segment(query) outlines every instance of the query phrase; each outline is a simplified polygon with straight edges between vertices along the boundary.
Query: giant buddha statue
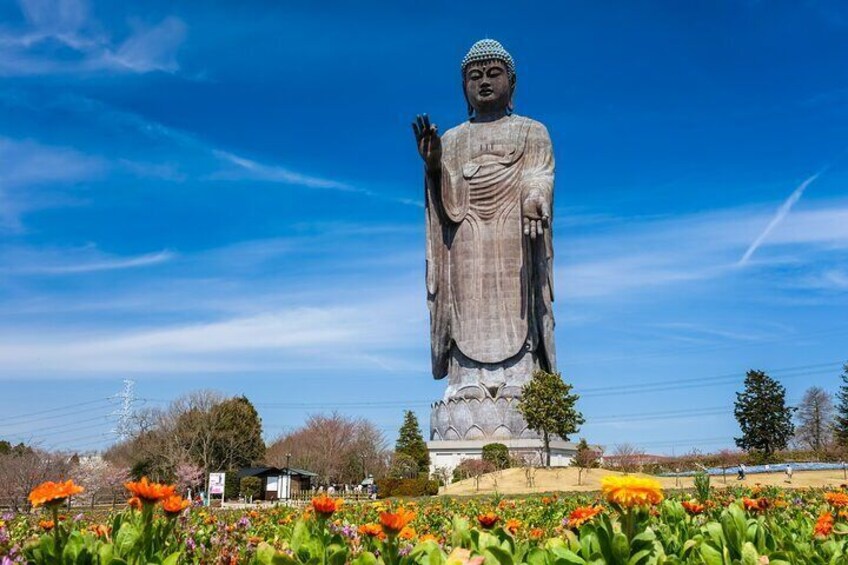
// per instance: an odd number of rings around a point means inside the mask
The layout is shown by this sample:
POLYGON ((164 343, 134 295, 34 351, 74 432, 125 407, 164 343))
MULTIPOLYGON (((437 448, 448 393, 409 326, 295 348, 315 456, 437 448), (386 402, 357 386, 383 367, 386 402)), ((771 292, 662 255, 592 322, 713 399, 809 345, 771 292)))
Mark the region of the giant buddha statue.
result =
POLYGON ((534 438, 515 407, 523 386, 537 369, 555 372, 551 220, 553 204, 554 160, 550 138, 543 124, 514 113, 514 96, 517 76, 514 60, 499 42, 487 38, 474 44, 461 63, 463 89, 468 108, 468 120, 441 135, 426 114, 418 116, 413 125, 418 150, 424 162, 426 199, 426 287, 431 320, 432 371, 436 379, 448 378, 444 399, 433 406, 431 440, 534 438))

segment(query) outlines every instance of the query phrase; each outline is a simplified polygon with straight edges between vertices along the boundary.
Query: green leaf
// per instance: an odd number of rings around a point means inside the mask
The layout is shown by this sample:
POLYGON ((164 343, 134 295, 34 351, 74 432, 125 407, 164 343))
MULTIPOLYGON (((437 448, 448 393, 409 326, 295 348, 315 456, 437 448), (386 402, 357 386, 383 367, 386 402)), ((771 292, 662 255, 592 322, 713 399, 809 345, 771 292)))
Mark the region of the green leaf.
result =
POLYGON ((553 562, 554 565, 585 565, 587 561, 568 549, 558 548, 554 553, 557 557, 553 562))
POLYGON ((135 526, 130 523, 126 522, 121 525, 121 528, 115 537, 114 542, 115 550, 119 556, 125 557, 132 553, 133 549, 138 542, 140 535, 135 526))
POLYGON ((613 535, 611 544, 613 556, 616 563, 626 563, 630 554, 630 548, 627 537, 622 532, 617 532, 613 535))
POLYGON ((723 560, 721 552, 708 543, 705 543, 700 546, 699 551, 703 560, 706 565, 723 565, 723 560))
MULTIPOLYGON (((506 551, 500 547, 493 545, 485 548, 485 552, 489 553, 499 565, 515 565, 512 556, 506 551)), ((489 561, 487 558, 487 562, 489 561)))
POLYGON ((347 560, 347 549, 343 548, 335 551, 329 555, 328 562, 331 565, 344 565, 347 560))
POLYGON ((378 561, 376 557, 373 553, 369 552, 364 552, 359 554, 356 558, 352 560, 351 565, 376 565, 378 561))
POLYGON ((645 549, 636 553, 627 561, 628 565, 642 565, 647 562, 652 554, 652 549, 645 549))
POLYGON ((741 561, 742 565, 759 565, 759 556, 755 547, 751 542, 745 542, 742 549, 741 556, 741 561))
POLYGON ((293 552, 298 553, 300 548, 311 536, 307 525, 305 521, 301 519, 295 525, 290 542, 290 546, 293 552))
POLYGON ((272 565, 275 552, 275 549, 265 541, 258 543, 254 559, 259 565, 272 565))
POLYGON ((178 551, 170 555, 163 560, 162 565, 176 565, 178 562, 181 552, 178 551))
POLYGON ((525 560, 528 565, 547 565, 547 552, 537 547, 529 551, 527 555, 525 560))

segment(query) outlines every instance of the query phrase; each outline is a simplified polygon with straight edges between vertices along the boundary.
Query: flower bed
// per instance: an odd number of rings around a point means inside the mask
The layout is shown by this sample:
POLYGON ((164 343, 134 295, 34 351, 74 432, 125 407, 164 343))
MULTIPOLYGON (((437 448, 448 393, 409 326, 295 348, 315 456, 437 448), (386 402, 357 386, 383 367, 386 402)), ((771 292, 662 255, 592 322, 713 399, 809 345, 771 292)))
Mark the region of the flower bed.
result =
POLYGON ((694 563, 721 564, 848 563, 848 490, 791 490, 775 488, 712 491, 706 500, 694 500, 689 494, 666 497, 655 480, 626 477, 606 477, 598 494, 560 497, 555 495, 515 499, 494 497, 463 499, 437 498, 345 504, 337 498, 319 497, 304 511, 281 506, 270 509, 238 511, 191 508, 167 486, 143 481, 126 485, 133 497, 125 510, 111 514, 84 513, 73 516, 63 514, 67 498, 79 492, 74 484, 60 483, 33 491, 39 511, 28 515, 6 515, 0 518, 0 553, 3 565, 14 563, 196 564, 369 565, 385 564, 468 565, 530 565, 694 563))

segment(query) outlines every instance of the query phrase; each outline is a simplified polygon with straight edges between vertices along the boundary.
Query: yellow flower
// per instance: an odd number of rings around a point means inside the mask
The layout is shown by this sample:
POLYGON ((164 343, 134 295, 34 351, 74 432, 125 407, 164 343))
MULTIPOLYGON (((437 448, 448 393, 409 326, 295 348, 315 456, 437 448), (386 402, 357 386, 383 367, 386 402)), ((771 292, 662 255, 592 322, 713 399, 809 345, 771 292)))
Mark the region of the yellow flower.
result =
POLYGON ((662 489, 660 483, 654 479, 629 476, 605 476, 601 482, 601 491, 607 501, 622 508, 630 508, 636 506, 658 505, 663 499, 662 489))

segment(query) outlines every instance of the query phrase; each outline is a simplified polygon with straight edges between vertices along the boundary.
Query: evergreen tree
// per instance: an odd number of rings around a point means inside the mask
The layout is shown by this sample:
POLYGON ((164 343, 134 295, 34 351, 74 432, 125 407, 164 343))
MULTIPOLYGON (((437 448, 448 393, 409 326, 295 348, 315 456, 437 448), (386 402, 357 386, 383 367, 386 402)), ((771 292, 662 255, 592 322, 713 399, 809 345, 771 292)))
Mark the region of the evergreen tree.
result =
POLYGON ((404 417, 404 421, 399 431, 399 436, 395 448, 395 453, 406 455, 413 459, 417 464, 419 472, 424 473, 429 473, 430 460, 427 446, 422 434, 416 415, 411 411, 407 410, 404 417))
POLYGON ((834 431, 835 440, 841 447, 848 448, 848 362, 843 367, 843 374, 841 375, 842 383, 836 395, 838 402, 836 409, 836 413, 834 431))
POLYGON ((792 420, 793 408, 786 406, 785 397, 785 388, 778 382, 761 371, 750 370, 746 375, 743 392, 738 392, 734 413, 742 432, 742 437, 734 438, 737 446, 746 451, 760 453, 767 461, 774 452, 785 448, 794 431, 792 420))
POLYGON ((216 463, 216 467, 222 470, 236 470, 243 467, 248 467, 262 460, 265 453, 265 445, 262 436, 262 426, 261 419, 252 403, 244 396, 231 398, 216 405, 212 408, 210 418, 213 429, 213 457, 216 463))
POLYGON ((530 381, 522 389, 522 397, 519 403, 518 408, 530 428, 542 435, 543 446, 546 457, 546 466, 550 466, 550 436, 558 436, 567 441, 570 434, 576 433, 585 421, 582 414, 574 408, 579 396, 571 393, 572 385, 565 383, 559 373, 549 373, 541 370, 537 370, 530 381))

